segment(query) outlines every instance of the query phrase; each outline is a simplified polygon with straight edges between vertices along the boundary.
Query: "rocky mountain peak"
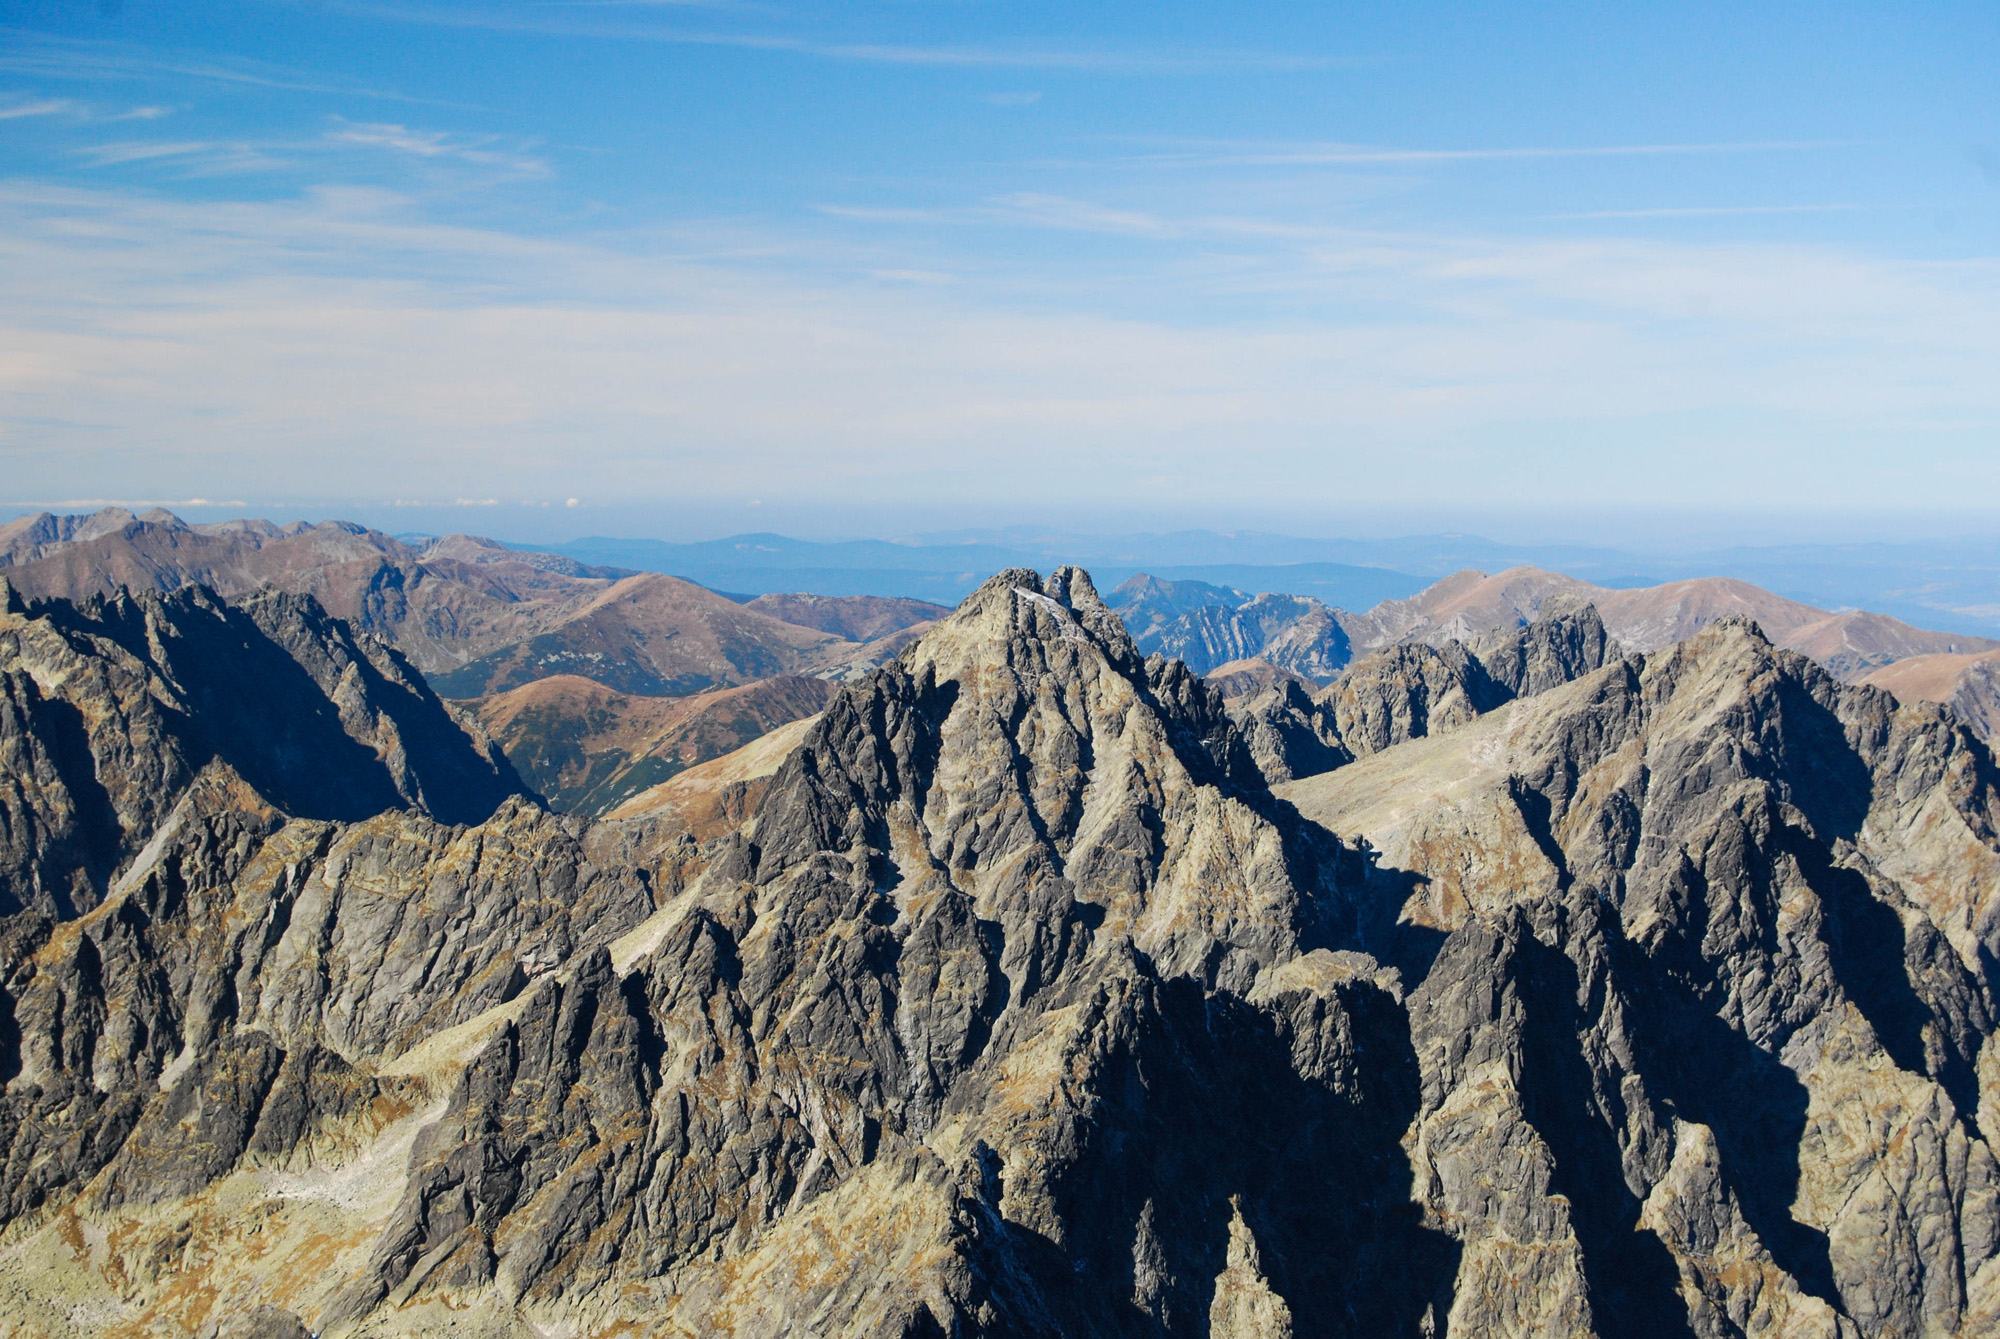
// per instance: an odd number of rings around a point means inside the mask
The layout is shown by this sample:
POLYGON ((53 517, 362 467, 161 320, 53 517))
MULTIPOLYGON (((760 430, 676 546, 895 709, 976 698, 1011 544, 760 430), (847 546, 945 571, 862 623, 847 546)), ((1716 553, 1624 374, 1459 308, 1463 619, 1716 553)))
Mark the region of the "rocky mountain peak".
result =
MULTIPOLYGON (((1242 898, 1223 938, 1266 961, 1278 950, 1296 898, 1274 833, 1266 856, 1239 865, 1221 886, 1196 891, 1162 875, 1184 853, 1158 836, 1160 829, 1191 824, 1226 849, 1261 840, 1253 831, 1206 831, 1236 809, 1234 827, 1254 830, 1261 822, 1233 796, 1257 779, 1216 694, 1175 662, 1144 661, 1081 569, 1063 568, 1046 581, 1029 569, 1003 571, 915 643, 888 672, 844 689, 769 789, 754 829, 764 871, 807 863, 827 848, 868 853, 886 872, 899 906, 943 886, 970 895, 975 912, 1021 931, 1013 942, 1032 945, 1045 937, 1020 921, 1039 914, 1072 919, 1105 936, 1133 935, 1151 953, 1229 956, 1229 943, 1216 944, 1214 907, 1242 898)), ((1046 963, 1022 969, 1030 980, 1058 969, 1046 963)))
MULTIPOLYGON (((1271 696, 1285 711, 1359 723, 1337 767, 1268 788, 1215 693, 1176 661, 1140 657, 1081 572, 1003 572, 880 669, 841 687, 739 809, 697 835, 656 809, 592 824, 510 798, 477 825, 443 826, 398 797, 363 819, 286 813, 179 721, 220 719, 235 663, 276 644, 339 726, 343 691, 398 672, 301 603, 217 608, 198 595, 0 614, 0 797, 115 791, 119 861, 96 906, 0 921, 2 1319, 53 1336, 84 1314, 134 1333, 233 1333, 241 1316, 285 1334, 721 1333, 927 1339, 937 1336, 1814 1335, 1876 1339, 1992 1333, 2000 1319, 1999 781, 1991 754, 1943 709, 1843 684, 1742 621, 1716 620, 1673 648, 1622 656, 1589 610, 1569 607, 1491 640, 1393 648, 1354 680, 1350 716, 1288 680, 1271 696)), ((28 853, 46 891, 93 855, 88 799, 8 815, 4 830, 54 834, 28 853)))
POLYGON ((904 657, 910 665, 931 664, 947 678, 961 670, 1022 655, 1043 663, 1067 643, 1077 665, 1101 661, 1118 667, 1137 663, 1140 658, 1124 625, 1099 596, 1086 571, 1065 566, 1052 573, 1046 582, 1032 569, 1008 569, 987 580, 948 617, 939 621, 904 657))

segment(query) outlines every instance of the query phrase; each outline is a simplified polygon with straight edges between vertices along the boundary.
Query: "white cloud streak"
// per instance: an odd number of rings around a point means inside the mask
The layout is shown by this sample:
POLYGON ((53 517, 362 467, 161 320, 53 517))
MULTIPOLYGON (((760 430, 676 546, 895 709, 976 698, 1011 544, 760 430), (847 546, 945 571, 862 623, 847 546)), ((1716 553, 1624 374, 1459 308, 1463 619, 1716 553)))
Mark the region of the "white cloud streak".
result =
POLYGON ((228 147, 215 141, 124 141, 89 146, 77 151, 92 167, 115 166, 159 160, 212 154, 228 147))
POLYGON ((102 84, 115 81, 157 82, 182 79, 287 92, 335 95, 430 106, 464 106, 267 63, 238 61, 225 63, 204 57, 164 53, 101 40, 60 38, 24 29, 0 26, 0 37, 12 46, 0 52, 0 72, 42 79, 102 84))
POLYGON ((256 141, 183 140, 123 140, 80 147, 73 152, 90 167, 99 169, 154 164, 169 165, 188 175, 277 171, 298 166, 302 158, 326 159, 343 154, 383 154, 434 166, 463 164, 489 175, 522 178, 546 177, 551 172, 545 160, 502 147, 501 137, 490 135, 469 136, 388 123, 353 122, 334 116, 332 128, 317 138, 256 141))
POLYGON ((538 18, 462 9, 441 10, 399 5, 348 4, 337 7, 348 13, 380 20, 440 27, 613 41, 727 48, 847 62, 924 67, 1017 69, 1126 74, 1185 74, 1222 71, 1306 72, 1355 65, 1352 58, 1266 52, 1208 51, 1195 53, 925 45, 828 41, 791 34, 709 31, 641 24, 609 24, 538 18))
POLYGON ((33 101, 0 107, 0 121, 21 119, 52 115, 70 111, 77 105, 68 100, 50 99, 41 99, 33 101))
POLYGON ((352 496, 358 478, 413 496, 755 496, 916 502, 956 492, 1025 500, 1054 485, 1072 500, 1380 500, 1568 504, 1608 500, 1816 502, 1934 502, 1938 490, 2000 486, 1989 444, 2000 421, 2000 265, 1913 265, 1808 247, 1365 234, 1238 220, 1257 245, 1207 269, 1223 227, 1033 196, 987 207, 1029 226, 1135 227, 1209 239, 1145 272, 1145 286, 1220 310, 1209 298, 1282 292, 1282 314, 1226 321, 1151 314, 1118 284, 1072 276, 1025 300, 1005 281, 900 262, 897 247, 841 253, 747 236, 669 236, 646 248, 554 241, 425 222, 406 200, 379 192, 325 192, 291 203, 179 204, 19 185, 0 189, 0 461, 23 494, 96 493, 111 478, 143 491, 352 496))
POLYGON ((1825 204, 1666 207, 1600 210, 1542 215, 1547 220, 1576 221, 1732 217, 1860 212, 1866 207, 1854 204, 1829 203, 1825 204))
POLYGON ((326 137, 332 144, 387 149, 413 157, 429 159, 451 159, 483 166, 503 168, 518 175, 545 176, 549 171, 548 165, 540 159, 496 149, 498 136, 465 137, 442 132, 411 128, 402 124, 349 122, 336 118, 338 124, 326 137))

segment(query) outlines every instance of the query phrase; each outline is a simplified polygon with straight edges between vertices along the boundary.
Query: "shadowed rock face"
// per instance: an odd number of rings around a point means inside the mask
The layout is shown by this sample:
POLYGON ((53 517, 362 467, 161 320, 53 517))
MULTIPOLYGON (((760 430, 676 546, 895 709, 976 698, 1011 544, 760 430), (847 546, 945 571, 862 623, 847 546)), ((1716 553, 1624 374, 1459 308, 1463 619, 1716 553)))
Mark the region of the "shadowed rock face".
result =
POLYGON ((8 921, 7 1238, 0 1311, 24 1333, 59 1333, 76 1306, 134 1333, 510 1334, 1115 1335, 1972 1335, 2000 1323, 2000 1176, 1987 1142, 2000 1115, 1992 967, 2000 942, 2000 803, 1991 756, 1944 712, 1846 686, 1734 623, 1655 656, 1603 660, 1602 628, 1523 629, 1526 642, 1441 662, 1501 695, 1452 728, 1413 732, 1273 794, 1219 697, 1178 662, 1142 657, 1080 571, 1000 573, 887 667, 841 690, 773 775, 740 828, 699 844, 662 807, 591 825, 511 799, 479 826, 445 827, 406 806, 359 821, 294 815, 211 762, 84 915, 8 921))
POLYGON ((229 606, 202 588, 29 606, 0 582, 0 761, 0 912, 28 908, 63 917, 96 904, 111 874, 163 828, 187 788, 209 767, 221 767, 273 805, 296 817, 354 820, 394 808, 411 807, 448 822, 479 822, 520 786, 504 758, 466 733, 406 660, 326 615, 310 597, 271 593, 229 606))

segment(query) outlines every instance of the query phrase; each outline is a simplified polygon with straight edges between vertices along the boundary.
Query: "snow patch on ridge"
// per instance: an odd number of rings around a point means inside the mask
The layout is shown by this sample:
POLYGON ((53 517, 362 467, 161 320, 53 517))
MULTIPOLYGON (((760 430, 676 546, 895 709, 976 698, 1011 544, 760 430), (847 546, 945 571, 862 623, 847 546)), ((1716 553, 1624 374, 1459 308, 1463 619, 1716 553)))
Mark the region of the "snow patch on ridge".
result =
POLYGON ((1089 639, 1068 609, 1050 597, 1016 585, 1013 590, 1016 595, 1047 611, 1058 622, 1059 634, 1062 639, 1087 642, 1089 639))

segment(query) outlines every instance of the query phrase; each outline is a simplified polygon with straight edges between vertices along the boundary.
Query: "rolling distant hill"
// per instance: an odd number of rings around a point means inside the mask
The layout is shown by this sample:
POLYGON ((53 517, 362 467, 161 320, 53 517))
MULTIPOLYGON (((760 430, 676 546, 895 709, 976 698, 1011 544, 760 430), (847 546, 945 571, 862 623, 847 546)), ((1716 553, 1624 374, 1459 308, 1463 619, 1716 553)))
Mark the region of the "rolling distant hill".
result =
MULTIPOLYGON (((994 543, 903 544, 872 540, 819 543, 754 533, 698 543, 590 538, 548 546, 550 551, 582 562, 677 575, 717 590, 756 595, 807 590, 826 595, 898 596, 953 606, 995 571, 1013 567, 1046 567, 1077 555, 1051 552, 1045 548, 994 543)), ((1157 560, 1145 564, 1133 558, 1092 562, 1093 569, 1108 586, 1143 571, 1164 579, 1189 580, 1306 595, 1340 607, 1367 608, 1383 600, 1413 594, 1424 586, 1424 578, 1384 567, 1328 561, 1271 562, 1207 561, 1215 546, 1189 537, 1184 561, 1174 561, 1171 541, 1152 545, 1157 560)))
POLYGON ((1133 577, 1112 593, 1109 602, 1127 622, 1140 649, 1175 656, 1203 674, 1225 663, 1256 659, 1325 684, 1358 655, 1406 642, 1472 642, 1498 629, 1523 626, 1549 613, 1594 604, 1611 635, 1628 650, 1652 651, 1687 638, 1719 619, 1736 616, 1752 618, 1776 644, 1817 658, 1839 677, 1850 680, 1912 655, 1969 654, 2000 649, 2000 641, 1918 628, 1886 616, 1861 612, 1834 613, 1779 596, 1733 578, 1707 577, 1631 589, 1610 589, 1558 573, 1521 566, 1494 574, 1469 570, 1450 575, 1406 599, 1387 600, 1360 614, 1312 601, 1204 583, 1133 577))
POLYGON ((538 560, 467 537, 450 537, 421 550, 380 532, 341 522, 278 526, 255 520, 191 526, 169 512, 106 509, 87 517, 30 516, 0 528, 0 569, 24 596, 78 599, 120 588, 166 590, 197 582, 231 598, 270 588, 314 596, 329 612, 390 641, 427 674, 438 674, 540 633, 565 619, 630 573, 592 567, 567 559, 538 560))
POLYGON ((526 782, 558 809, 597 815, 701 762, 727 754, 783 725, 821 711, 838 687, 826 680, 784 675, 743 686, 678 698, 620 694, 591 679, 560 674, 479 701, 478 719, 526 782))
POLYGON ((909 629, 935 619, 942 609, 910 600, 807 596, 749 605, 675 577, 585 563, 571 556, 517 550, 475 535, 405 540, 343 521, 279 526, 257 519, 193 526, 168 512, 109 508, 87 516, 32 515, 0 527, 0 570, 25 597, 79 599, 121 588, 168 591, 195 582, 230 598, 270 589, 313 595, 328 611, 396 645, 448 695, 475 697, 555 674, 580 674, 627 693, 685 693, 793 672, 840 675, 890 655, 909 629))
POLYGON ((1887 690, 1903 701, 1932 701, 1948 703, 1975 733, 1989 742, 2000 741, 2000 650, 1974 654, 1935 653, 1913 656, 1873 670, 1860 681, 1887 690))
MULTIPOLYGON (((199 582, 230 598, 268 589, 312 594, 329 611, 393 643, 451 696, 482 697, 556 675, 581 675, 624 695, 681 695, 790 673, 846 678, 890 657, 990 571, 1035 560, 1026 550, 1058 540, 1011 534, 956 543, 812 542, 759 534, 695 544, 589 538, 539 552, 469 535, 399 538, 345 522, 279 525, 253 519, 192 526, 168 512, 109 509, 83 516, 32 515, 0 527, 0 568, 24 596, 79 598, 123 588, 165 590, 199 582)), ((1826 610, 1731 577, 1706 576, 1622 589, 1531 566, 1457 571, 1429 584, 1405 572, 1331 561, 1157 563, 1143 572, 1100 563, 1098 572, 1124 581, 1112 598, 1142 648, 1179 657, 1198 671, 1252 659, 1325 683, 1356 656, 1401 642, 1467 640, 1579 603, 1595 603, 1608 630, 1627 649, 1656 650, 1732 613, 1752 617, 1777 644, 1809 654, 1848 680, 1915 655, 1981 655, 2000 641, 1926 629, 1878 612, 1826 610)), ((1351 543, 1193 534, 1136 540, 1130 551, 1214 560, 1232 553, 1288 560, 1350 550, 1351 543)), ((1431 563, 1448 549, 1405 545, 1409 557, 1431 563)))
POLYGON ((579 675, 626 694, 682 695, 805 669, 823 663, 830 648, 852 646, 844 637, 781 621, 689 582, 655 573, 626 577, 575 608, 547 630, 433 678, 441 693, 463 698, 504 691, 555 675, 579 675))

